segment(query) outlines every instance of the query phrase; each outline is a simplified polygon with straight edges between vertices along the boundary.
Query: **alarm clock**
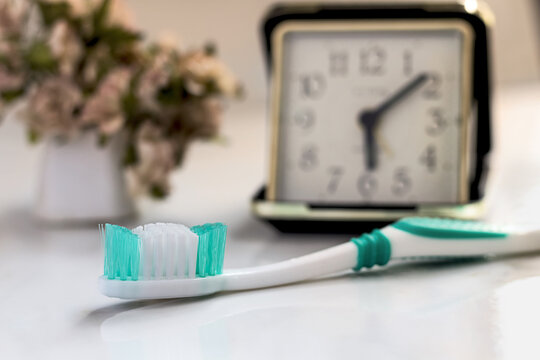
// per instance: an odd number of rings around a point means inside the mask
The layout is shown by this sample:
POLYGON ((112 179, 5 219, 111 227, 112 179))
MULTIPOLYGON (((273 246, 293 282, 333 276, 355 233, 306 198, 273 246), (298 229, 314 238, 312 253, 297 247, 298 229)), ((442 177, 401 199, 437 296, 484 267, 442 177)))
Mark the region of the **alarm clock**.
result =
POLYGON ((487 158, 490 148, 490 129, 487 16, 480 14, 476 1, 465 4, 391 5, 284 5, 273 8, 264 20, 263 31, 271 86, 269 116, 270 142, 267 183, 253 199, 253 209, 256 215, 285 231, 303 231, 357 232, 361 225, 372 226, 393 221, 401 217, 416 215, 474 219, 481 216, 484 179, 487 173, 487 158))

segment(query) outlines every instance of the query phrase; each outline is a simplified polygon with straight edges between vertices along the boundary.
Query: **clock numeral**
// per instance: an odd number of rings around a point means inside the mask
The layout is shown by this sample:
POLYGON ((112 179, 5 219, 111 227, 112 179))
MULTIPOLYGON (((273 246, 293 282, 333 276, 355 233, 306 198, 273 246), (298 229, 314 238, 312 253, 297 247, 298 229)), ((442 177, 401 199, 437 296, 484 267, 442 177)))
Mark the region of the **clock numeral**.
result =
POLYGON ((346 75, 348 68, 348 54, 344 52, 336 52, 330 54, 330 66, 329 71, 331 75, 338 76, 342 76, 346 75))
POLYGON ((442 79, 439 73, 433 73, 428 76, 430 77, 429 78, 427 84, 426 84, 423 92, 423 96, 428 99, 437 99, 441 97, 441 91, 442 79))
POLYGON ((300 76, 300 86, 301 94, 306 97, 312 99, 319 98, 322 94, 326 86, 325 78, 320 74, 316 73, 314 74, 309 74, 300 76))
POLYGON ((420 157, 420 162, 427 167, 427 168, 429 172, 433 172, 436 170, 437 164, 437 160, 436 149, 435 145, 431 144, 427 146, 427 147, 422 153, 420 157))
POLYGON ((377 47, 371 47, 373 48, 365 49, 361 50, 360 55, 360 69, 361 73, 368 75, 382 75, 384 71, 384 65, 386 58, 386 53, 383 48, 377 47))
POLYGON ((306 171, 310 171, 314 169, 318 164, 318 150, 316 146, 312 145, 307 145, 303 150, 299 161, 299 165, 302 170, 306 171))
POLYGON ((333 166, 335 167, 330 167, 329 171, 330 175, 330 180, 327 187, 327 192, 331 194, 335 193, 337 189, 342 177, 344 173, 344 169, 343 168, 338 166, 333 166))
POLYGON ((412 74, 413 70, 413 65, 412 61, 413 59, 412 52, 409 50, 405 50, 403 54, 403 73, 408 76, 412 74))
POLYGON ((410 190, 412 185, 412 181, 408 174, 408 170, 404 167, 399 167, 394 173, 394 181, 391 189, 393 193, 397 196, 401 196, 405 194, 410 190))
POLYGON ((307 131, 313 128, 313 127, 315 123, 315 114, 312 110, 308 109, 300 111, 294 116, 294 124, 301 128, 303 130, 307 131))
POLYGON ((370 174, 364 174, 358 179, 357 186, 358 190, 360 193, 362 195, 366 198, 370 198, 376 190, 377 188, 377 182, 375 178, 370 174))
POLYGON ((433 108, 428 111, 430 116, 430 123, 426 127, 426 131, 428 135, 432 136, 436 136, 441 134, 446 129, 448 125, 448 121, 444 117, 442 109, 438 108, 433 108))

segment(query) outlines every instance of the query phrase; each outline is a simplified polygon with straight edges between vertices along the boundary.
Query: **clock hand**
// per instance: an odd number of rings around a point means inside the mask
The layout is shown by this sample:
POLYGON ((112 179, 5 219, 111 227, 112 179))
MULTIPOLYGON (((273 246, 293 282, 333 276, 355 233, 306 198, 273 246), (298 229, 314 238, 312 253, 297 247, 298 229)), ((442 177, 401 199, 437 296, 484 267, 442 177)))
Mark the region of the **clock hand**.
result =
POLYGON ((428 78, 428 74, 422 73, 416 77, 400 89, 376 108, 370 110, 366 110, 361 113, 359 117, 359 123, 364 127, 366 150, 366 161, 368 170, 372 170, 376 168, 377 163, 376 154, 376 145, 374 137, 374 131, 375 127, 379 121, 382 114, 391 107, 406 97, 424 83, 428 78))
POLYGON ((410 94, 428 80, 429 76, 427 73, 421 73, 401 88, 376 108, 370 111, 380 115, 410 94))
POLYGON ((371 170, 375 169, 376 165, 376 145, 374 131, 374 127, 366 127, 364 132, 365 136, 366 155, 367 169, 371 170))

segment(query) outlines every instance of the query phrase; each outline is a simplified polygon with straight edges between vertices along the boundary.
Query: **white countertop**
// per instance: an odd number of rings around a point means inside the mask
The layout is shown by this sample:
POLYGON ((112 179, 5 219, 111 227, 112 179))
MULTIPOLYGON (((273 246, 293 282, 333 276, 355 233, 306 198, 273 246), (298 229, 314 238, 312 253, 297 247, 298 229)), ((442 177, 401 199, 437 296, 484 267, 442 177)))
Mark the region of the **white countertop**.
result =
MULTIPOLYGON (((126 301, 106 298, 97 292, 96 281, 101 272, 102 258, 96 227, 53 227, 36 222, 31 212, 42 147, 28 148, 21 124, 5 123, 0 128, 0 353, 1 359, 290 359, 539 359, 540 355, 537 338, 540 333, 540 255, 483 261, 451 263, 398 264, 341 278, 248 292, 223 294, 194 300, 126 301)), ((283 235, 251 217, 248 200, 263 182, 266 144, 264 106, 244 103, 233 106, 227 114, 224 132, 229 139, 228 145, 198 144, 191 149, 185 167, 174 176, 174 194, 164 203, 141 201, 141 218, 123 225, 161 221, 176 221, 190 225, 219 220, 230 225, 224 266, 235 267, 264 264, 332 246, 349 239, 343 236, 283 235)), ((496 94, 496 146, 487 204, 490 219, 540 228, 540 86, 530 85, 503 89, 496 94)))

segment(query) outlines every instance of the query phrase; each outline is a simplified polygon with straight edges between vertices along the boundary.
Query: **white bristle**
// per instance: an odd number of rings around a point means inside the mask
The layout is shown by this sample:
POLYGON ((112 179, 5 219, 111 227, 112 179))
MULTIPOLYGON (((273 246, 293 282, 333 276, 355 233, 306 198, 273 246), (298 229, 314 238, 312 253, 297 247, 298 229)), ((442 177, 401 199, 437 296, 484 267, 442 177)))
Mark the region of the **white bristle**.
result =
POLYGON ((179 224, 163 223, 156 223, 137 227, 132 230, 141 240, 141 255, 140 268, 141 280, 173 279, 174 278, 194 278, 196 274, 196 270, 198 243, 198 236, 191 231, 188 227, 179 224))
POLYGON ((186 246, 186 241, 181 241, 182 239, 179 240, 178 243, 176 256, 177 260, 177 269, 178 277, 186 276, 186 267, 188 263, 187 259, 186 246))
MULTIPOLYGON (((195 236, 196 237, 192 237, 186 241, 186 252, 188 256, 187 257, 191 259, 197 259, 198 247, 198 240, 199 242, 198 236, 194 234, 195 236)), ((195 266, 189 266, 187 273, 188 273, 188 277, 193 278, 196 276, 196 264, 195 262, 195 266)))

